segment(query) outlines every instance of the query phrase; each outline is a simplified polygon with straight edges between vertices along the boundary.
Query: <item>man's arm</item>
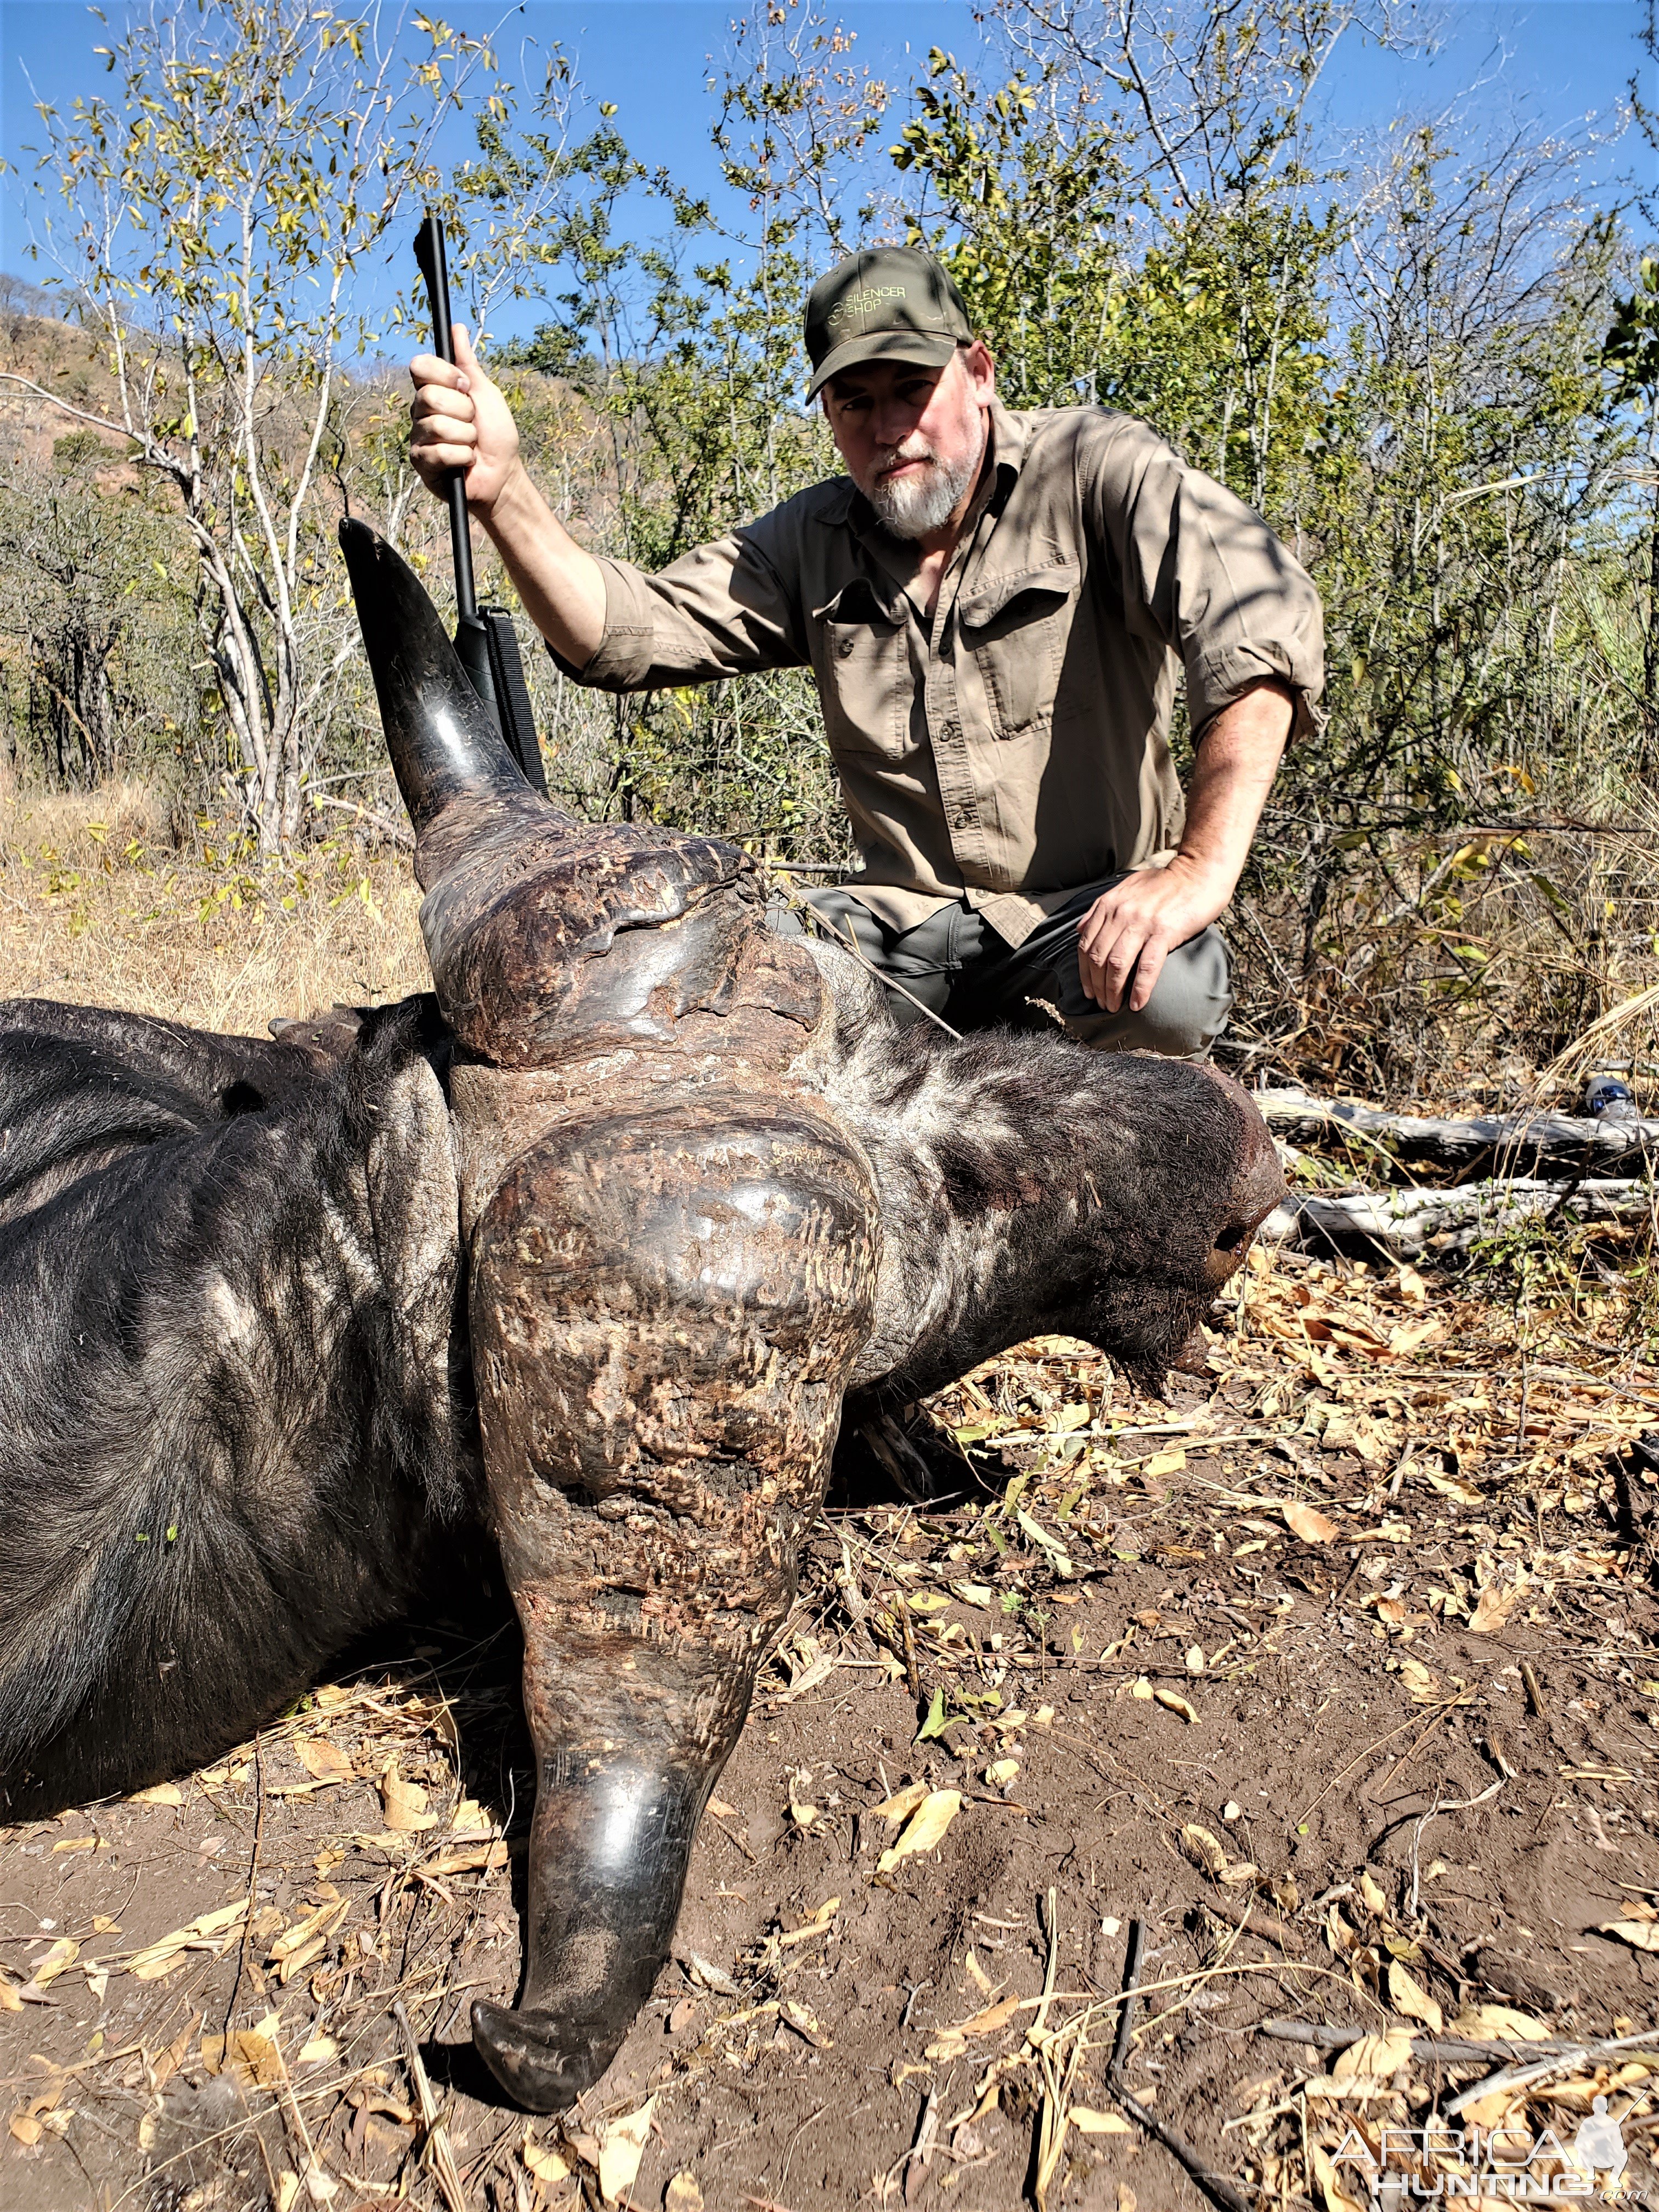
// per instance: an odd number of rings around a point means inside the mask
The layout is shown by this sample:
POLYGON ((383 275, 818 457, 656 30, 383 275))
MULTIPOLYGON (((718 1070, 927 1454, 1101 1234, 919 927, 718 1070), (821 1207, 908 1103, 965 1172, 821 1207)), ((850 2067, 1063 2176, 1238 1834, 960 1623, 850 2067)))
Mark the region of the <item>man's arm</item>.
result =
POLYGON ((1079 970, 1085 994, 1108 1012, 1145 1009, 1169 952, 1215 921, 1233 895, 1291 726, 1293 697, 1287 684, 1270 679, 1255 685, 1213 717, 1200 738, 1188 787, 1186 827, 1176 855, 1165 868, 1135 870, 1095 902, 1079 928, 1079 970))
POLYGON ((469 504, 498 549, 532 620, 562 659, 579 670, 592 659, 605 636, 606 598, 604 574, 598 562, 570 538, 529 477, 520 458, 516 425, 505 398, 478 364, 465 326, 454 326, 455 366, 427 354, 412 362, 410 462, 428 489, 440 495, 451 472, 465 469, 469 504))

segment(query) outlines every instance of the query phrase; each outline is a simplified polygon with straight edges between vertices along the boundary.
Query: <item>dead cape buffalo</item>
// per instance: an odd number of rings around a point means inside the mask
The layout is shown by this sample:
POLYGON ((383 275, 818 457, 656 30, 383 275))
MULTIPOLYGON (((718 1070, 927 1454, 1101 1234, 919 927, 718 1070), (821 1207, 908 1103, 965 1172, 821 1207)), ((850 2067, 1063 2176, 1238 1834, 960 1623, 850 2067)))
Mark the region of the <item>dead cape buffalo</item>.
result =
POLYGON ((474 2039, 502 2085, 528 2107, 559 2110, 604 2071, 666 1957, 698 1817, 744 1722, 757 1669, 792 1600, 800 1536, 819 1503, 843 1405, 908 1401, 1036 1330, 1075 1333, 1153 1382, 1193 1332, 1282 1188, 1267 1128, 1237 1085, 1203 1068, 994 1032, 955 1043, 925 1025, 900 1034, 850 958, 775 934, 745 856, 712 840, 574 820, 532 792, 493 733, 415 576, 371 532, 348 523, 342 534, 392 762, 413 823, 434 994, 268 1042, 118 1013, 18 1001, 0 1012, 0 1808, 15 1818, 145 1784, 217 1756, 315 1680, 350 1637, 406 1609, 458 1522, 482 1518, 498 1544, 524 1634, 526 1711, 538 1757, 521 2008, 478 2002, 474 2039))

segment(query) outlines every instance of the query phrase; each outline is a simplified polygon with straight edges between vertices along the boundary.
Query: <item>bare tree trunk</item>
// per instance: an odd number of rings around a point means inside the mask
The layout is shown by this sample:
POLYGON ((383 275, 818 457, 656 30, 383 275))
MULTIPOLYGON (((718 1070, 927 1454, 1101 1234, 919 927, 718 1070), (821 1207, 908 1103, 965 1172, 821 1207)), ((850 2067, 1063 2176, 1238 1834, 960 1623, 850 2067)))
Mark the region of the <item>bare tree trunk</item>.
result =
MULTIPOLYGON (((1650 528, 1647 617, 1644 641, 1643 672, 1643 732, 1638 772, 1644 780, 1651 775, 1659 751, 1659 483, 1656 483, 1650 528)), ((1656 441, 1650 436, 1650 457, 1656 441)))

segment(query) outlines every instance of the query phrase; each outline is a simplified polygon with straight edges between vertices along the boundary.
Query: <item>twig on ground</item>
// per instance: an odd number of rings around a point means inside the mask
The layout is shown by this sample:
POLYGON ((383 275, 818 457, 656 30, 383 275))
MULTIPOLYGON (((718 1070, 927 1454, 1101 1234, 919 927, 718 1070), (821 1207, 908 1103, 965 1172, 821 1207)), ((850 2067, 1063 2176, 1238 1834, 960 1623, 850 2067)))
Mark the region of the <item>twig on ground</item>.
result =
POLYGON ((1583 2063, 1591 2057, 1590 2048, 1587 2047, 1560 2053, 1527 2066, 1508 2069, 1492 2074, 1462 2092, 1444 2107, 1449 2118, 1456 2118, 1469 2106, 1486 2096, 1527 2087, 1563 2069, 1583 2063))
MULTIPOLYGON (((1500 2058, 1509 2061, 1541 2054, 1562 2056, 1571 2059, 1588 2059, 1649 2045, 1659 2053, 1659 2032, 1650 2028, 1624 2038, 1589 2041, 1541 2039, 1534 2041, 1474 2040, 1441 2037, 1413 2037, 1411 2056, 1453 2062, 1478 2062, 1500 2058)), ((1274 2041, 1304 2044, 1326 2051, 1339 2051, 1376 2031, 1359 2028, 1337 2028, 1318 2023, 1291 2020, 1270 2020, 1259 2022, 1255 2032, 1274 2041)))
POLYGON ((907 2203, 913 2202, 924 2188, 929 2177, 939 2124, 939 2094, 937 2085, 929 2089, 919 2121, 916 2135, 908 2157, 908 2166, 902 2191, 907 2203))
POLYGON ((257 1914, 257 1893, 266 1802, 264 1784, 262 1738, 256 1731, 252 1746, 256 1782, 256 1815, 247 1881, 248 1908, 239 1952, 237 1969, 222 2025, 222 2037, 228 2039, 240 1991, 248 1967, 252 1936, 252 1925, 257 1914))
POLYGON ((424 2139, 422 2162, 430 2164, 450 2212, 467 2212, 465 2197, 444 2122, 440 2114, 404 1999, 398 1997, 391 2008, 404 2041, 409 2071, 417 2100, 424 2139))
POLYGON ((896 1611, 902 1638, 908 1685, 911 1697, 919 1703, 922 1695, 912 1624, 907 1599, 902 1589, 896 1594, 896 1611))
POLYGON ((1106 2078, 1109 2090, 1132 2118, 1170 2151, 1200 2189, 1226 2212, 1250 2212, 1247 2201, 1230 2180, 1210 2169, 1198 2151, 1169 2125, 1139 2103, 1123 2081, 1121 2069, 1127 2056, 1139 1990, 1139 1967, 1144 1939, 1144 1923, 1135 1919, 1129 1923, 1119 2023, 1106 2078))
POLYGON ((1305 1946, 1282 1920, 1275 1926, 1256 1916, 1255 1907, 1234 1908, 1219 1900, 1206 1897, 1200 1901, 1201 1911, 1243 1932, 1259 1938, 1276 1948, 1285 1956, 1298 1961, 1305 1958, 1305 1946))

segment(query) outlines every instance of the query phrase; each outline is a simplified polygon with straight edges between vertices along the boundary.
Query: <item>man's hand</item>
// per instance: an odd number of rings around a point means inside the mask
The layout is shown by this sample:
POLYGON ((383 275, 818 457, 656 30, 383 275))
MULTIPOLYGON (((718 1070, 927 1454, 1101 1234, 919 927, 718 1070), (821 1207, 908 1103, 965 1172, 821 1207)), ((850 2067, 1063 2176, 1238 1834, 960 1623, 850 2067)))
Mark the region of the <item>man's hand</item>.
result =
POLYGON ((480 520, 486 522, 519 465, 519 438, 512 412, 503 395, 477 362, 465 326, 456 325, 453 334, 457 360, 453 366, 430 354, 419 356, 410 365, 416 393, 410 408, 413 425, 409 449, 411 464, 429 491, 442 496, 450 475, 465 469, 467 499, 480 520))
POLYGON ((416 392, 411 404, 410 462, 428 489, 441 496, 451 472, 464 468, 471 510, 488 531, 514 580, 528 614, 556 652, 578 670, 590 661, 604 638, 606 600, 604 575, 595 560, 572 540, 537 490, 520 459, 518 431, 506 398, 478 364, 465 326, 454 325, 455 366, 428 354, 416 357, 410 366, 416 392))
POLYGON ((1108 1012, 1145 1010, 1169 953, 1215 921, 1233 895, 1290 730, 1292 715, 1291 695, 1283 684, 1269 680, 1255 686, 1212 720, 1200 737, 1188 791, 1187 826, 1178 852, 1167 867, 1135 870, 1097 900, 1079 927, 1079 974, 1085 994, 1108 1012))
POLYGON ((1128 984, 1127 1006, 1137 1013, 1146 1006, 1169 952, 1209 926, 1225 908, 1234 885, 1219 886, 1177 856, 1165 869, 1145 868, 1133 872, 1095 902, 1079 929, 1079 970, 1085 993, 1095 1004, 1113 1013, 1120 1010, 1128 984))

